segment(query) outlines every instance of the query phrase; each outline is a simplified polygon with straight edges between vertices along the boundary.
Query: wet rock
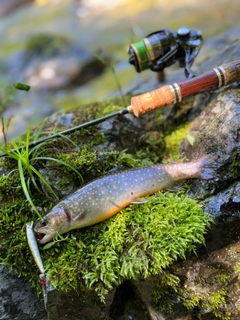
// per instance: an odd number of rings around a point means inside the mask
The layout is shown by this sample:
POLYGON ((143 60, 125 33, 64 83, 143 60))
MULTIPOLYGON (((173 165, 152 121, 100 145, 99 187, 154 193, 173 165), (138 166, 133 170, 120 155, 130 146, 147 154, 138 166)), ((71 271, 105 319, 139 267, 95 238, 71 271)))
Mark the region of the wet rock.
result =
POLYGON ((194 139, 193 145, 185 139, 182 143, 182 149, 187 157, 191 159, 205 155, 210 155, 215 161, 214 165, 215 169, 215 177, 211 180, 201 180, 193 181, 190 187, 190 193, 204 200, 205 198, 204 211, 209 213, 213 218, 216 224, 210 231, 208 241, 208 250, 214 250, 230 244, 238 239, 240 235, 238 231, 240 224, 239 182, 240 172, 240 116, 239 91, 236 87, 235 89, 224 90, 215 97, 193 122, 188 132, 194 139))
POLYGON ((123 320, 127 319, 132 320, 136 319, 139 320, 150 320, 152 319, 149 313, 148 308, 142 297, 140 292, 134 284, 130 281, 127 281, 120 285, 117 289, 115 293, 114 300, 111 306, 109 313, 110 318, 116 320, 123 320))
POLYGON ((99 129, 104 135, 106 140, 103 144, 96 146, 96 150, 103 152, 103 151, 122 150, 127 149, 130 153, 134 151, 138 142, 139 137, 144 133, 145 123, 147 122, 142 119, 140 121, 133 116, 129 114, 130 115, 119 116, 104 122, 99 125, 99 129))
POLYGON ((35 290, 31 286, 29 280, 23 277, 20 277, 15 274, 11 272, 4 266, 0 266, 0 319, 3 320, 28 320, 32 319, 39 320, 47 320, 47 315, 43 303, 37 295, 35 290))
POLYGON ((111 305, 114 293, 114 289, 106 298, 106 302, 102 303, 98 301, 97 297, 90 292, 89 296, 85 290, 84 293, 78 292, 73 292, 65 293, 57 290, 53 290, 48 292, 47 305, 46 305, 48 317, 48 320, 79 320, 77 319, 86 320, 104 320, 107 318, 110 305, 111 305))
POLYGON ((199 258, 193 258, 175 265, 172 271, 174 275, 178 277, 179 283, 177 286, 178 289, 172 290, 171 286, 162 287, 157 287, 159 280, 158 276, 139 281, 134 281, 134 284, 137 288, 140 295, 145 301, 152 302, 153 298, 152 292, 158 290, 164 290, 164 296, 171 305, 171 312, 158 311, 164 301, 160 299, 158 303, 154 303, 156 313, 152 315, 150 319, 167 320, 190 320, 194 319, 199 320, 207 320, 228 319, 235 320, 239 319, 239 301, 240 279, 239 259, 240 251, 239 252, 240 240, 220 249, 214 250, 210 253, 204 254, 199 258))
MULTIPOLYGON (((239 239, 237 242, 223 248, 216 250, 201 258, 195 261, 184 262, 181 266, 177 267, 176 273, 183 281, 181 285, 186 289, 186 300, 190 300, 198 297, 201 301, 202 308, 196 308, 195 313, 197 319, 209 320, 210 319, 218 319, 218 318, 235 320, 239 319, 239 306, 240 278, 239 274, 240 242, 239 239)), ((185 309, 185 317, 178 317, 178 313, 174 312, 172 316, 166 317, 166 319, 189 319, 189 312, 185 309)), ((190 313, 193 317, 194 312, 190 313)))
POLYGON ((40 34, 29 39, 25 46, 25 50, 14 53, 8 63, 8 73, 11 78, 17 79, 21 73, 21 78, 32 87, 36 87, 38 91, 43 91, 54 90, 63 88, 67 88, 84 84, 98 76, 103 72, 105 65, 98 59, 85 50, 71 43, 67 38, 58 35, 44 34, 40 34))
POLYGON ((236 219, 236 218, 240 219, 240 182, 236 182, 231 185, 226 189, 216 194, 218 195, 208 198, 208 202, 205 206, 205 211, 214 216, 216 221, 219 222, 229 220, 231 221, 236 219))
POLYGON ((214 99, 212 101, 193 122, 188 132, 194 139, 193 146, 186 138, 182 143, 182 150, 188 159, 198 158, 204 155, 211 155, 215 160, 215 165, 216 175, 215 179, 204 181, 194 181, 191 187, 191 191, 196 194, 201 198, 205 198, 227 187, 237 179, 239 178, 240 170, 239 162, 240 154, 240 117, 239 94, 238 89, 230 89, 221 93, 214 99))
MULTIPOLYGON (((50 164, 46 162, 46 168, 42 169, 39 169, 40 174, 42 175, 49 184, 54 192, 58 197, 59 198, 63 198, 67 196, 71 193, 75 191, 76 187, 76 183, 73 179, 69 179, 69 175, 67 174, 62 173, 61 171, 56 169, 56 170, 52 169, 50 164), (62 186, 59 182, 64 180, 64 189, 62 186)), ((46 195, 54 201, 56 201, 56 197, 50 191, 43 182, 42 184, 41 182, 42 189, 45 195, 46 195)))
POLYGON ((73 117, 74 119, 74 114, 72 113, 68 113, 64 111, 60 111, 55 113, 49 117, 49 120, 55 124, 55 126, 62 125, 64 125, 66 127, 70 127, 72 125, 73 117))

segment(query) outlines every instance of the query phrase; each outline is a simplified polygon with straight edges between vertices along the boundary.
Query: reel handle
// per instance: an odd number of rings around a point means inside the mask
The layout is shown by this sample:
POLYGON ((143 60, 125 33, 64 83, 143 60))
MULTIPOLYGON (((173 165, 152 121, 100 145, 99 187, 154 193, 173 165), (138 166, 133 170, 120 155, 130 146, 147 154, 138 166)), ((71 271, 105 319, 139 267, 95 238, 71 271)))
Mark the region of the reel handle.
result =
POLYGON ((212 90, 228 85, 232 83, 240 80, 240 59, 232 62, 224 64, 207 72, 195 77, 176 83, 170 85, 166 85, 160 88, 147 93, 136 96, 131 98, 131 106, 127 107, 129 112, 133 112, 136 117, 139 117, 146 113, 158 108, 162 108, 174 103, 182 101, 182 99, 204 92, 212 90))

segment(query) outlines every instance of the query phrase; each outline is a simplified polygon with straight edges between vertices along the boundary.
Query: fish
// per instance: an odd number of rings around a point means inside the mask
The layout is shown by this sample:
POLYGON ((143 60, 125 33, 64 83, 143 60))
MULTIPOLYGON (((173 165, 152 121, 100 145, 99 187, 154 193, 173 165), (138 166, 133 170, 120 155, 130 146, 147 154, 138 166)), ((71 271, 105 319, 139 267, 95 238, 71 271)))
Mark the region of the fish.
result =
POLYGON ((116 173, 108 174, 93 181, 78 189, 72 194, 61 201, 57 204, 39 221, 35 225, 34 230, 39 236, 38 241, 43 245, 51 240, 58 234, 62 234, 74 229, 86 227, 98 223, 111 217, 129 205, 133 204, 146 202, 145 197, 154 194, 160 190, 167 189, 172 186, 177 182, 188 179, 196 178, 205 179, 214 179, 214 160, 209 156, 205 156, 197 160, 191 162, 160 164, 144 167, 130 169, 116 173))

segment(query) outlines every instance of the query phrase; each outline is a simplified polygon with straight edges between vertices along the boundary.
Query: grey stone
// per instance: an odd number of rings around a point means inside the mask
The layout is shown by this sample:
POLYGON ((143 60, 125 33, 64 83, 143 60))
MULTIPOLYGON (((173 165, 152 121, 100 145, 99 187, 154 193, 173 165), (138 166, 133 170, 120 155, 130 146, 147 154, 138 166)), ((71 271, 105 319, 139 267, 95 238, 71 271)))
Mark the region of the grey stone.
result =
POLYGON ((194 159, 209 155, 215 158, 215 165, 216 175, 214 179, 206 181, 202 180, 194 181, 191 187, 191 192, 202 198, 202 199, 228 187, 235 179, 239 179, 240 169, 239 161, 240 153, 240 116, 239 93, 237 89, 232 89, 220 93, 202 112, 193 122, 188 132, 195 140, 193 146, 186 138, 182 143, 182 150, 188 159, 194 159))
POLYGON ((29 280, 23 277, 19 277, 14 272, 10 272, 8 268, 4 266, 0 266, 0 320, 28 320, 32 319, 37 320, 47 320, 47 316, 46 312, 44 308, 43 302, 37 295, 35 290, 31 286, 29 280))
MULTIPOLYGON (((240 41, 236 41, 236 42, 232 44, 225 47, 215 54, 210 58, 203 63, 200 68, 201 72, 205 72, 210 70, 211 69, 219 66, 225 63, 227 63, 235 60, 239 60, 240 41)), ((240 30, 240 27, 237 28, 240 30)))

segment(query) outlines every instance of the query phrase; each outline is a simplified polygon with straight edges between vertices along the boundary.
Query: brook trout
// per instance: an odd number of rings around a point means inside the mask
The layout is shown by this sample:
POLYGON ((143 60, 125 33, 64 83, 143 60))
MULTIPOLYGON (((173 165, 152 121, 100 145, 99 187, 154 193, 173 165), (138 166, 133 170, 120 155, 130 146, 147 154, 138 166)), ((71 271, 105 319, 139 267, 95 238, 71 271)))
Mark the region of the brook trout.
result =
POLYGON ((209 179, 213 178, 213 167, 212 169, 213 160, 209 157, 204 157, 199 160, 193 162, 183 163, 171 163, 163 165, 156 165, 147 167, 130 169, 113 174, 109 174, 94 181, 77 190, 71 195, 60 202, 35 225, 34 231, 37 232, 41 245, 51 240, 57 233, 62 234, 74 229, 81 228, 95 224, 109 218, 127 206, 132 203, 141 203, 145 202, 140 198, 153 194, 162 189, 166 189, 178 181, 194 178, 209 179))

